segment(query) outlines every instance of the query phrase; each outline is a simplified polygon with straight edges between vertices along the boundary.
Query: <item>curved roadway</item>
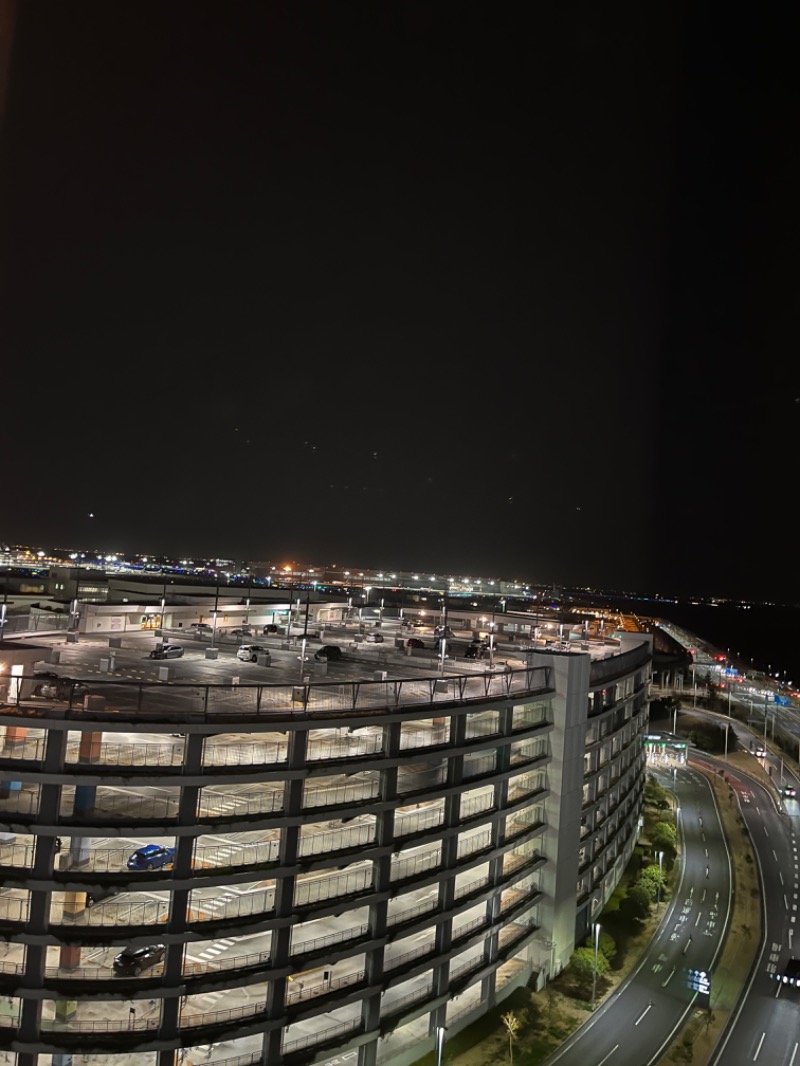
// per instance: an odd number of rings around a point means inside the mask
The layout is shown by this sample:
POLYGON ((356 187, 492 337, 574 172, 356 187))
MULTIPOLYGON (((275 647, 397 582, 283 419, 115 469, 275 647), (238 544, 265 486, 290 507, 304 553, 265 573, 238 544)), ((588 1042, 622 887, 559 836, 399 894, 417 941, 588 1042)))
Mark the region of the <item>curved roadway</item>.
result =
MULTIPOLYGON (((664 919, 635 971, 577 1032, 547 1061, 562 1066, 639 1066, 656 1060, 672 1040, 695 1004, 707 1005, 708 997, 691 989, 689 970, 712 972, 730 919, 731 862, 713 792, 702 774, 684 767, 675 773, 679 807, 679 822, 684 860, 679 885, 666 907, 664 919)), ((665 787, 672 785, 672 774, 663 774, 665 787)))

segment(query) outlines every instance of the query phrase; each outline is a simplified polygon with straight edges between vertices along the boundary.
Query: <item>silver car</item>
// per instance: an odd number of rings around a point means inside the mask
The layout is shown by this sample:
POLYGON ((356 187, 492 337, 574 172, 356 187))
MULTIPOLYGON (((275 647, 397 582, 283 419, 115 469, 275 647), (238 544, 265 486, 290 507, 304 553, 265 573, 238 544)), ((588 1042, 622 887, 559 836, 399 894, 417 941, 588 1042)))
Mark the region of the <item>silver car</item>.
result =
POLYGON ((155 647, 149 654, 149 658, 159 660, 183 657, 184 653, 184 648, 176 644, 165 644, 155 647))

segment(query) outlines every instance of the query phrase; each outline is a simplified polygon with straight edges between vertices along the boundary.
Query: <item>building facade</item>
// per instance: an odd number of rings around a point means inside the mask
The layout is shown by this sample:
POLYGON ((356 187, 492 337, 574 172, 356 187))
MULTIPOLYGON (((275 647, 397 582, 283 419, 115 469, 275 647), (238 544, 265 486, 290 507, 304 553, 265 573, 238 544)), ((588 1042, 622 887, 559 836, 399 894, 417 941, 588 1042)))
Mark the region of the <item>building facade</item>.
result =
POLYGON ((351 680, 316 677, 296 683, 182 685, 100 681, 83 700, 76 691, 35 702, 28 667, 0 702, 0 934, 5 946, 0 962, 0 1060, 19 1066, 67 1066, 78 1053, 82 1063, 175 1066, 191 1061, 267 1064, 349 1061, 360 1066, 406 1066, 505 999, 516 987, 559 973, 616 886, 636 843, 643 797, 652 639, 643 633, 556 650, 531 641, 499 672, 481 663, 468 672, 393 665, 351 680))

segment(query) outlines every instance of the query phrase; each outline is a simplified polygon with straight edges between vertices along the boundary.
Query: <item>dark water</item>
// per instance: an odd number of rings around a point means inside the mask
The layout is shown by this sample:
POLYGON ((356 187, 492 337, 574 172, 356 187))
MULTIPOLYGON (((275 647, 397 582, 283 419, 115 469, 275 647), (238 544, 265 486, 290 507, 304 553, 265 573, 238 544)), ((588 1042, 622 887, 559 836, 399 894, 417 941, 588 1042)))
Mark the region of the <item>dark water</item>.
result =
POLYGON ((800 609, 794 607, 753 605, 749 607, 718 606, 660 603, 650 605, 646 613, 668 620, 687 630, 731 657, 737 665, 747 670, 754 669, 774 676, 778 673, 780 682, 792 682, 796 691, 800 685, 800 609))

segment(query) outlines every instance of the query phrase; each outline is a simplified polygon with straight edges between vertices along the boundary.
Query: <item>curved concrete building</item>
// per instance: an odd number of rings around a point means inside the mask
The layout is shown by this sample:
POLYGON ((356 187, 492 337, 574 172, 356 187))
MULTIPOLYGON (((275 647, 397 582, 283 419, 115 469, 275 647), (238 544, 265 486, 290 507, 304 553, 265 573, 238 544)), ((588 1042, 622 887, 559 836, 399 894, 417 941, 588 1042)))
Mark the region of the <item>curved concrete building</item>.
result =
POLYGON ((531 642, 510 649, 502 669, 478 661, 450 663, 387 652, 377 672, 355 654, 340 673, 265 683, 99 680, 86 697, 69 683, 38 690, 28 668, 0 690, 0 863, 0 1062, 23 1066, 67 1066, 80 1054, 80 1066, 188 1066, 195 1063, 411 1063, 498 1004, 516 987, 558 973, 615 887, 636 841, 643 792, 652 644, 647 634, 622 634, 617 641, 588 641, 556 651, 531 642))

